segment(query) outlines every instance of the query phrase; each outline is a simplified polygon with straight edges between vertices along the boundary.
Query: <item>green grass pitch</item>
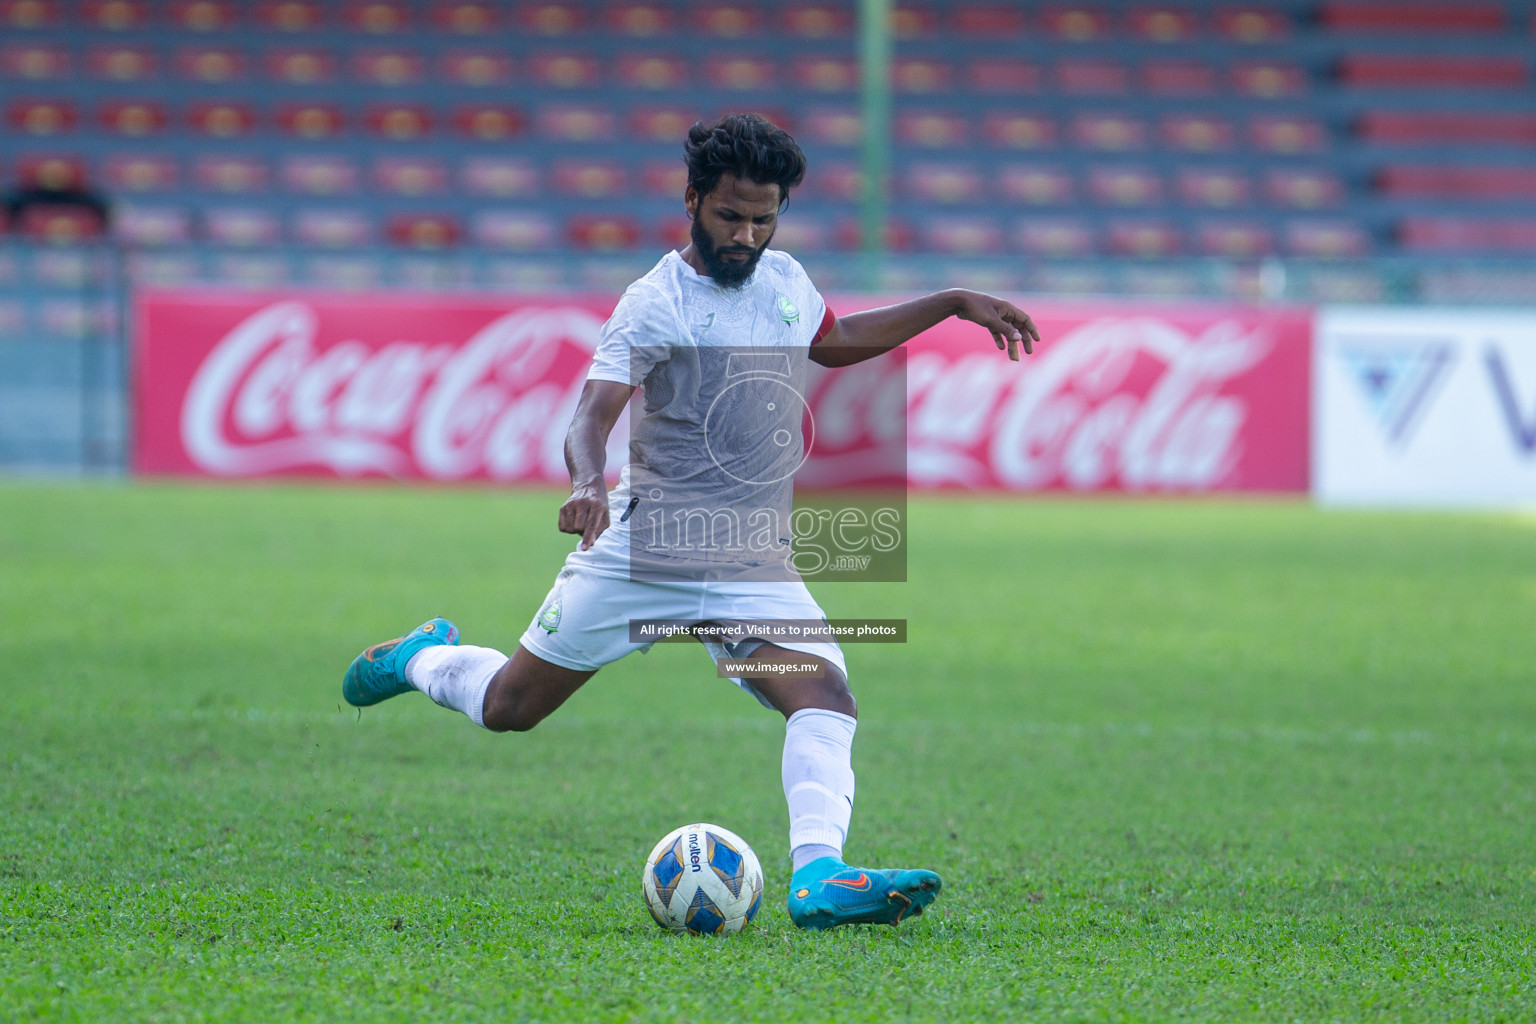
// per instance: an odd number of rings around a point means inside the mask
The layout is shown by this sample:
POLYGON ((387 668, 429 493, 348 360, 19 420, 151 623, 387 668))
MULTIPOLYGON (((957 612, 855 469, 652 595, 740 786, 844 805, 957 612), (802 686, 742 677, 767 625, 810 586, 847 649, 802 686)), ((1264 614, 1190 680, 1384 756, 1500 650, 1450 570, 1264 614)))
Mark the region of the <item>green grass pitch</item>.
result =
POLYGON ((909 618, 909 644, 849 646, 852 685, 861 702, 852 862, 936 868, 947 888, 929 915, 900 927, 799 934, 785 916, 787 821, 777 776, 783 723, 714 675, 698 648, 666 645, 605 670, 560 713, 528 735, 493 736, 414 694, 360 713, 339 707, 339 677, 356 651, 440 612, 457 620, 467 640, 511 648, 571 542, 553 530, 557 494, 376 488, 6 484, 0 499, 0 1021, 550 1020, 1533 1021, 1536 1003, 1536 520, 1523 517, 1322 513, 1298 502, 914 500, 909 583, 818 586, 831 616, 909 618), (650 921, 638 891, 642 858, 664 831, 698 818, 727 825, 754 844, 768 872, 764 912, 747 934, 724 941, 665 936, 650 921))

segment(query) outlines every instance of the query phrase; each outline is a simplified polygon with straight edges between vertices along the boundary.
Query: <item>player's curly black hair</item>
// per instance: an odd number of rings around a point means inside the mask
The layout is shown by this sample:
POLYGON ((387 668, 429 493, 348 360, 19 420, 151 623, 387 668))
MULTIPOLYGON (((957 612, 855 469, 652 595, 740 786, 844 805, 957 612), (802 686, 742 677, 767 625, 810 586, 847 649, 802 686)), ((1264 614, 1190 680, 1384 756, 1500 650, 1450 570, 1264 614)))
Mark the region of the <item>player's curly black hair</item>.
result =
POLYGON ((803 181, 807 167, 805 155, 790 134, 757 113, 727 114, 713 123, 697 122, 690 129, 684 146, 689 185, 702 197, 708 195, 726 173, 762 184, 778 184, 782 200, 803 181))

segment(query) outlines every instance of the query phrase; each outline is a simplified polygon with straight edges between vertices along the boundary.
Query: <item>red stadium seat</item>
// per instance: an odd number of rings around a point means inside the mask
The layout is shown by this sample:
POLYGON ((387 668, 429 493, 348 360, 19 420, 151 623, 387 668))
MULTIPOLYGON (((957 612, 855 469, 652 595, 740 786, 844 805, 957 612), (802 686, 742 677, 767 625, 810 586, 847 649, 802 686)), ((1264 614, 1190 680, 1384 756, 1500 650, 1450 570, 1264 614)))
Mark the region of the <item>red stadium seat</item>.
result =
POLYGON ((1251 188, 1247 176, 1239 171, 1227 169, 1199 167, 1186 167, 1179 170, 1177 177, 1178 192, 1183 203, 1187 205, 1208 208, 1230 208, 1246 206, 1251 200, 1251 188))
POLYGON ((1018 7, 1011 4, 991 3, 957 3, 950 12, 949 19, 955 30, 962 34, 983 37, 989 40, 1000 40, 1020 36, 1025 30, 1025 16, 1018 7))
POLYGON ((344 155, 297 154, 285 157, 280 168, 283 184, 291 191, 302 194, 320 196, 351 195, 359 189, 360 175, 354 162, 344 155))
POLYGON ((177 0, 171 6, 169 12, 172 24, 185 31, 196 32, 210 32, 231 30, 237 26, 238 12, 235 5, 227 0, 177 0))
POLYGON ((566 232, 569 242, 576 248, 583 250, 605 252, 630 250, 638 246, 641 239, 641 230, 634 218, 626 216, 576 216, 568 222, 566 232))
POLYGON ((1157 95, 1207 95, 1216 91, 1217 77, 1214 68, 1206 62, 1193 60, 1157 60, 1147 62, 1142 69, 1141 82, 1147 92, 1157 95))
MULTIPOLYGON (((905 252, 913 249, 916 237, 913 227, 904 219, 899 217, 887 217, 882 244, 887 251, 905 252)), ((845 251, 855 251, 862 248, 862 226, 858 218, 848 217, 839 220, 834 226, 831 241, 835 249, 845 251)))
POLYGON ((1215 14, 1215 21, 1218 31, 1230 41, 1253 44, 1279 42, 1290 36, 1291 24, 1287 15, 1272 7, 1241 4, 1218 8, 1215 14))
POLYGON ((386 226, 386 237, 396 245, 422 250, 437 250, 457 246, 461 240, 463 232, 460 222, 453 216, 445 214, 409 213, 390 216, 386 226))
POLYGON ((556 161, 552 168, 552 178, 555 190, 560 194, 581 198, 618 198, 626 193, 628 186, 628 177, 625 165, 616 161, 581 160, 567 159, 556 161))
POLYGON ((1536 217, 1503 217, 1496 219, 1444 216, 1406 217, 1398 226, 1398 238, 1405 248, 1418 252, 1526 254, 1536 253, 1536 217))
POLYGON ((1371 247, 1369 237, 1359 225, 1349 221, 1335 220, 1305 220, 1289 222, 1284 229, 1285 251, 1294 256, 1326 259, 1359 257, 1365 255, 1371 247))
POLYGON ((567 104, 559 104, 542 107, 537 114, 537 122, 540 134, 547 139, 571 142, 609 141, 616 137, 617 120, 614 112, 604 106, 567 104))
POLYGON ((529 70, 535 83, 544 87, 565 89, 574 88, 594 88, 599 84, 601 68, 597 60, 588 55, 546 53, 536 54, 529 62, 529 70))
POLYGON ((862 119, 857 109, 832 108, 810 108, 804 115, 804 133, 808 140, 838 146, 857 146, 862 136, 862 119))
POLYGON ((814 92, 851 92, 860 87, 860 71, 856 62, 846 58, 822 56, 798 57, 791 69, 790 82, 793 86, 814 92))
POLYGON ((922 227, 921 240, 927 250, 952 255, 984 255, 1000 253, 1003 248, 1003 231, 994 217, 944 217, 929 217, 922 227))
POLYGON ((186 244, 192 237, 192 217, 188 210, 175 207, 149 207, 130 205, 116 211, 113 218, 112 233, 119 241, 131 246, 149 247, 186 244))
POLYGON ((1096 201, 1103 205, 1128 207, 1149 205, 1161 202, 1163 197, 1162 182, 1156 173, 1146 168, 1118 166, 1099 166, 1090 168, 1088 176, 1089 190, 1096 201))
POLYGON ((935 12, 925 4, 914 2, 896 2, 891 7, 890 24, 893 37, 898 40, 913 40, 929 38, 935 32, 938 23, 935 12))
POLYGON ((1249 133, 1252 146, 1263 152, 1284 155, 1322 152, 1327 146, 1327 132, 1321 124, 1311 118, 1276 115, 1258 115, 1249 120, 1249 133))
POLYGON ((817 40, 833 38, 851 33, 855 24, 852 10, 844 4, 829 2, 825 3, 791 3, 782 10, 783 25, 790 34, 800 38, 817 40))
POLYGON ((424 138, 432 133, 434 125, 433 113, 426 107, 418 104, 399 103, 395 104, 373 104, 366 110, 364 120, 371 134, 379 138, 397 142, 413 142, 424 138))
POLYGON ((1086 5, 1053 5, 1041 10, 1041 21, 1047 32, 1061 39, 1073 42, 1083 42, 1101 39, 1110 33, 1109 15, 1104 8, 1086 5))
POLYGON ((57 154, 35 154, 22 157, 17 164, 17 179, 24 185, 58 190, 82 187, 89 180, 84 163, 76 157, 57 154))
POLYGON ((466 158, 460 168, 458 179, 463 190, 471 195, 503 199, 510 198, 530 198, 539 195, 542 178, 536 165, 525 157, 486 156, 466 158))
POLYGON ((777 82, 774 62, 749 57, 717 56, 707 59, 704 66, 704 78, 714 88, 735 91, 758 91, 772 89, 777 82))
POLYGON ((257 120, 255 111, 247 104, 240 102, 213 102, 209 103, 195 103, 188 110, 188 124, 193 133, 213 138, 226 139, 248 135, 254 130, 257 120))
POLYGON ((1276 205, 1296 209, 1315 209, 1341 206, 1345 193, 1344 183, 1334 174, 1326 171, 1277 168, 1267 171, 1265 178, 1265 189, 1270 201, 1276 205))
POLYGON ((300 243, 327 248, 348 248, 364 246, 374 241, 376 233, 375 224, 367 214, 359 210, 339 208, 311 208, 298 211, 293 218, 292 237, 300 243))
POLYGON ((1021 94, 1038 92, 1041 84, 1041 75, 1038 65, 1011 58, 978 58, 967 63, 967 75, 969 87, 976 92, 1002 94, 1021 94))
POLYGON ((101 236, 106 228, 100 217, 92 211, 76 206, 33 205, 28 207, 21 213, 17 223, 10 225, 13 232, 31 240, 52 244, 75 244, 92 240, 101 236))
POLYGON ((660 3, 635 2, 631 0, 621 0, 608 5, 604 20, 609 30, 619 35, 641 38, 652 38, 671 34, 675 25, 672 8, 668 5, 660 3))
POLYGON ((1251 259, 1266 255, 1273 251, 1273 239, 1268 228, 1261 224, 1239 221, 1206 221, 1198 226, 1198 243, 1200 251, 1206 255, 1231 259, 1251 259))
POLYGON ((445 192, 448 184, 448 172, 446 166, 438 159, 420 156, 385 156, 375 159, 372 169, 372 178, 376 189, 382 193, 404 196, 438 195, 445 192))
POLYGON ((411 8, 394 0, 354 0, 345 8, 344 23, 356 31, 374 35, 397 34, 409 31, 413 26, 411 8))
POLYGON ((965 118, 957 114, 941 112, 911 112, 898 115, 895 125, 895 133, 898 140, 907 145, 922 148, 946 148, 966 146, 970 143, 969 127, 965 118))
POLYGON ((1452 112, 1374 111, 1364 113, 1357 123, 1357 131, 1362 138, 1370 142, 1412 144, 1461 144, 1536 146, 1536 114, 1469 110, 1452 112))
POLYGON ((283 234, 279 220, 270 211, 235 207, 217 207, 205 210, 203 216, 203 234, 210 241, 218 245, 237 247, 267 246, 277 244, 283 234))
POLYGON ((949 92, 953 86, 952 70, 947 62, 932 59, 910 58, 900 58, 893 62, 891 70, 892 87, 899 93, 912 94, 931 94, 949 92))
POLYGON ((1308 82, 1306 74, 1296 65, 1281 61, 1239 61, 1232 65, 1229 75, 1230 83, 1239 95, 1262 99, 1267 99, 1300 95, 1306 91, 1308 82))
POLYGON ((32 99, 16 99, 7 104, 6 121, 15 133, 34 136, 51 136, 72 132, 77 125, 78 113, 73 103, 62 100, 32 99))
POLYGON ((280 128, 286 133, 297 138, 316 140, 333 138, 341 134, 345 127, 345 116, 339 107, 325 103, 291 103, 280 105, 277 110, 276 121, 280 128))
POLYGON ((753 6, 735 3, 718 3, 712 2, 695 5, 687 16, 687 22, 691 29, 708 36, 731 39, 742 39, 758 36, 762 30, 762 21, 758 9, 753 6))
POLYGON ((526 31, 538 36, 567 36, 575 34, 583 27, 584 19, 581 7, 571 2, 548 2, 544 0, 520 4, 516 12, 517 20, 526 31))
POLYGON ((511 59, 504 54, 494 51, 449 50, 441 55, 439 72, 444 79, 456 85, 478 87, 505 86, 512 80, 513 66, 511 59))
POLYGON ((269 186, 269 169, 264 161, 248 156, 228 156, 219 154, 205 153, 196 157, 193 166, 193 179, 201 189, 213 192, 229 194, 245 194, 264 192, 269 186))
POLYGON ((1136 220, 1111 222, 1107 228, 1108 249, 1114 255, 1141 258, 1166 257, 1177 255, 1182 247, 1182 239, 1177 227, 1165 222, 1136 220))
POLYGON ((691 221, 686 215, 676 214, 665 217, 657 224, 653 234, 655 242, 663 248, 681 250, 691 243, 691 221))
POLYGON ((424 63, 421 54, 407 50, 393 50, 363 49, 354 52, 351 59, 352 76, 360 82, 375 86, 395 87, 419 83, 423 77, 424 63))
POLYGON ((1129 70, 1122 62, 1104 59, 1072 59, 1060 61, 1055 68, 1056 85, 1065 93, 1079 95, 1100 95, 1121 94, 1128 90, 1130 82, 1129 70))
POLYGON ((688 131, 698 118, 695 110, 688 107, 640 107, 631 111, 628 120, 629 130, 639 139, 661 143, 679 143, 685 138, 688 131))
POLYGON ((1066 218, 1030 218, 1020 222, 1014 235, 1015 241, 1019 249, 1028 254, 1043 257, 1076 257, 1092 255, 1096 248, 1096 237, 1093 228, 1082 220, 1066 218))
POLYGON ((180 182, 179 168, 175 160, 166 154, 148 153, 115 153, 106 158, 102 166, 102 179, 114 190, 129 193, 150 193, 176 190, 180 182))
POLYGON ((813 163, 808 170, 806 181, 802 191, 807 196, 850 202, 858 201, 862 195, 864 176, 859 165, 853 162, 832 160, 813 163))
POLYGON ((679 159, 647 161, 642 167, 640 176, 642 187, 647 194, 662 198, 679 200, 684 196, 687 184, 687 168, 679 159))
POLYGON ((1043 149, 1054 145, 1057 134, 1055 121, 1045 115, 1025 114, 1010 114, 994 112, 986 115, 983 121, 983 135, 996 146, 1009 149, 1030 150, 1043 149))
POLYGON ((33 30, 58 26, 61 21, 61 7, 60 0, 0 0, 0 24, 12 30, 33 30))
POLYGON ((453 109, 453 127, 466 138, 476 138, 483 143, 496 143, 521 135, 524 128, 524 118, 518 108, 499 103, 461 103, 453 109))
POLYGON ((1340 60, 1338 70, 1339 80, 1348 85, 1373 88, 1411 89, 1525 89, 1530 83, 1530 72, 1527 59, 1519 56, 1484 55, 1468 56, 1445 54, 1350 54, 1340 60))
POLYGON ((821 219, 801 216, 788 216, 780 219, 773 240, 773 248, 793 253, 825 252, 832 247, 832 233, 825 221, 821 219))
POLYGON ((620 84, 632 89, 657 90, 667 90, 683 88, 689 83, 689 64, 680 58, 655 55, 628 54, 620 58, 617 64, 617 79, 620 84))
POLYGON ((1317 17, 1322 26, 1333 31, 1370 33, 1374 35, 1395 32, 1444 34, 1449 33, 1500 33, 1506 28, 1506 15, 1502 4, 1485 0, 1457 0, 1453 3, 1412 0, 1331 0, 1322 5, 1317 17))
POLYGON ((194 46, 181 48, 177 53, 176 66, 179 75, 186 80, 214 84, 234 81, 244 78, 247 72, 247 62, 245 54, 239 50, 227 47, 194 46))
POLYGON ((484 0, 439 0, 433 5, 431 17, 433 23, 440 31, 467 36, 477 36, 493 32, 501 22, 498 5, 484 0))
POLYGON ((0 50, 0 73, 11 79, 37 81, 64 78, 69 74, 73 63, 69 51, 62 46, 26 43, 18 44, 12 43, 0 50))
POLYGON ((1063 170, 1053 167, 1014 164, 1002 167, 997 174, 997 193, 1005 201, 1037 206, 1052 206, 1069 204, 1074 198, 1073 179, 1063 170))
POLYGON ((83 23, 90 28, 111 31, 128 31, 146 28, 148 20, 148 7, 142 0, 83 0, 78 13, 83 23))
POLYGON ((1388 165, 1378 172, 1375 183, 1378 190, 1388 195, 1481 200, 1536 199, 1536 168, 1523 165, 1497 166, 1466 165, 1454 166, 1388 165))
POLYGON ((1145 148, 1147 141, 1146 125, 1139 119, 1119 114, 1105 113, 1082 113, 1073 118, 1072 131, 1075 141, 1084 149, 1099 152, 1123 152, 1139 150, 1145 148))
POLYGON ((1197 34, 1198 26, 1194 12, 1185 7, 1158 4, 1134 8, 1130 11, 1129 20, 1133 32, 1143 40, 1156 43, 1188 42, 1197 34))
POLYGON ((902 188, 904 193, 924 202, 939 204, 975 203, 983 200, 985 189, 983 177, 976 168, 968 164, 938 163, 918 163, 909 168, 903 177, 902 188))
POLYGON ((1186 114, 1169 114, 1162 117, 1160 124, 1160 138, 1165 146, 1174 150, 1189 153, 1205 153, 1225 151, 1234 146, 1234 133, 1231 125, 1221 117, 1186 114))
POLYGON ((331 80, 336 74, 336 61, 334 55, 326 50, 307 47, 284 47, 267 51, 264 62, 267 74, 274 80, 290 84, 308 85, 331 80))
POLYGON ((258 22, 268 29, 296 34, 318 31, 323 25, 323 14, 321 5, 315 0, 266 0, 258 8, 258 22))
POLYGON ((510 251, 544 251, 555 247, 557 236, 556 224, 549 216, 541 212, 498 209, 488 209, 476 212, 471 218, 471 236, 478 245, 488 248, 510 251))
POLYGON ((140 101, 108 101, 98 109, 98 122, 102 130, 114 134, 133 137, 141 137, 160 134, 165 130, 167 123, 166 111, 160 103, 140 101))
POLYGON ((158 58, 155 52, 147 47, 138 46, 109 45, 93 47, 87 56, 87 66, 93 76, 101 80, 125 82, 146 80, 158 75, 158 58))

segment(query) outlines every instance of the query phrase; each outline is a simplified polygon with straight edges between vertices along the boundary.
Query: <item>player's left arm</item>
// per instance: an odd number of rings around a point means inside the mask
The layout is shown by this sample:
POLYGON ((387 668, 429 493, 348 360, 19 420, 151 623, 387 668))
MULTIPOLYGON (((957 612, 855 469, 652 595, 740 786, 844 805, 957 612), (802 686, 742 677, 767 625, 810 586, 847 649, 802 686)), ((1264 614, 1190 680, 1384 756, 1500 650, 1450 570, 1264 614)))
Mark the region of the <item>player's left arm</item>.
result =
POLYGON ((859 312, 836 318, 827 334, 810 349, 810 359, 824 366, 845 366, 868 359, 896 347, 951 316, 977 323, 990 330, 998 350, 1007 350, 1010 360, 1019 361, 1021 344, 1025 354, 1032 354, 1034 342, 1040 341, 1040 335, 1030 316, 1008 301, 983 293, 962 289, 950 289, 901 303, 859 312))

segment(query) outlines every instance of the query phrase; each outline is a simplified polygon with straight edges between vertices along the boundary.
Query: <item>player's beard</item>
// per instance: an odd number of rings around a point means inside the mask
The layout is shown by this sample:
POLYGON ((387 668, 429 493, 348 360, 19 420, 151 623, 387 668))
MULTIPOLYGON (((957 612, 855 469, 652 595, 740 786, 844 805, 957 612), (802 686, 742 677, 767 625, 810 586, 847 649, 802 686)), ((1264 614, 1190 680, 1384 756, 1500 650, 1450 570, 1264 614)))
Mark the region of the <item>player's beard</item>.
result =
POLYGON ((761 247, 754 250, 744 246, 729 246, 716 248, 702 227, 698 219, 694 218, 691 223, 690 235, 695 251, 708 272, 708 276, 721 286, 731 288, 741 287, 752 275, 764 251, 772 238, 772 233, 761 247), (723 258, 725 253, 747 253, 747 259, 737 261, 723 258))

